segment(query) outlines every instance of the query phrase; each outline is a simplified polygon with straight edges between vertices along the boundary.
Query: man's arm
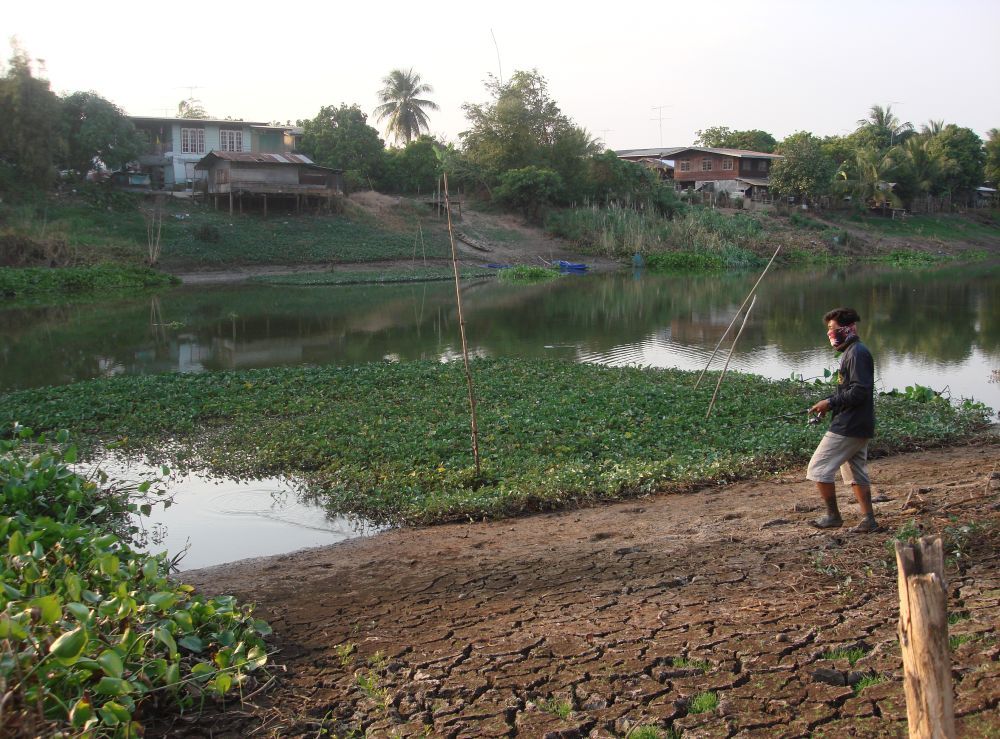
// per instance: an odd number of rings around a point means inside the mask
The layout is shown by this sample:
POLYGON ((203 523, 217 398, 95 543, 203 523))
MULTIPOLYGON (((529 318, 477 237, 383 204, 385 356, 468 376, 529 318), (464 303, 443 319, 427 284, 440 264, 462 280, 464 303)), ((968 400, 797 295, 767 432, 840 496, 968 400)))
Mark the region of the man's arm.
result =
POLYGON ((870 353, 866 351, 861 353, 854 351, 849 356, 845 357, 843 371, 848 381, 829 397, 829 408, 836 413, 844 409, 863 405, 871 396, 874 385, 874 370, 873 361, 870 353))

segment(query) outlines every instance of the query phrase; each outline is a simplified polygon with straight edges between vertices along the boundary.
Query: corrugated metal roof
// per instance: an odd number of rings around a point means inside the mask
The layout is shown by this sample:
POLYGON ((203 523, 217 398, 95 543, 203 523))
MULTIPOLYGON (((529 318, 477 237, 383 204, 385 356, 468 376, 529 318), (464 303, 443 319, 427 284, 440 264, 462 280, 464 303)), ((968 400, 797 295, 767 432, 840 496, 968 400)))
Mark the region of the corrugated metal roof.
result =
POLYGON ((753 186, 758 186, 769 187, 769 180, 767 179, 753 178, 739 177, 738 180, 746 183, 753 186))
POLYGON ((784 157, 777 154, 735 149, 717 148, 697 146, 676 147, 649 149, 619 150, 615 152, 618 157, 640 157, 671 158, 676 154, 685 151, 692 151, 744 158, 750 158, 779 159, 784 157))
POLYGON ((327 171, 338 172, 342 170, 325 167, 316 164, 307 156, 301 154, 286 152, 280 153, 263 153, 237 152, 213 150, 207 154, 196 164, 196 169, 208 169, 209 162, 213 159, 252 164, 285 165, 305 165, 312 169, 318 169, 327 171))

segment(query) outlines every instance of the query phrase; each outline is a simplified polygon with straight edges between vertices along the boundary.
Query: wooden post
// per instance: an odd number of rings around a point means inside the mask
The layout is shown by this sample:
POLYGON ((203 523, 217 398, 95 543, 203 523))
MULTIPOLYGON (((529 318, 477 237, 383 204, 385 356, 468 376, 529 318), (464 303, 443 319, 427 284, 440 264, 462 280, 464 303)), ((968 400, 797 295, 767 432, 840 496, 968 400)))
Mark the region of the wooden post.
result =
POLYGON ((265 192, 263 195, 263 214, 265 218, 267 217, 268 213, 267 198, 267 194, 265 192))
POLYGON ((944 569, 943 549, 940 537, 922 537, 916 544, 895 543, 900 603, 898 634, 902 654, 909 734, 911 739, 952 739, 956 736, 947 624, 947 597, 944 569))
POLYGON ((233 194, 231 190, 230 189, 229 196, 229 215, 232 216, 233 214, 233 194))

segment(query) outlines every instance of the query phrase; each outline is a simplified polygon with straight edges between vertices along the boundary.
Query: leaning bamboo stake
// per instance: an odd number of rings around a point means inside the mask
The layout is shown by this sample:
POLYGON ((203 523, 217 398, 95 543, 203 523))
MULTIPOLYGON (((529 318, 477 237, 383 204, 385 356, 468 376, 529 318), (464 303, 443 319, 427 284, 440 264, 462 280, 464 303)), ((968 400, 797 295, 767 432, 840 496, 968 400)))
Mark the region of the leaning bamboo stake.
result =
POLYGON ((443 190, 452 258, 457 308, 465 373, 467 382, 471 421, 471 439, 477 480, 481 475, 480 461, 478 443, 478 431, 476 413, 476 401, 474 391, 472 374, 469 362, 464 320, 462 309, 458 263, 456 246, 453 229, 447 179, 447 175, 443 174, 443 190))
POLYGON ((936 536, 922 538, 914 544, 895 543, 900 610, 898 634, 902 654, 909 734, 910 739, 953 739, 956 735, 954 716, 949 644, 947 629, 947 599, 942 541, 936 536))
POLYGON ((695 389, 699 387, 701 382, 711 363, 714 359, 722 343, 725 339, 732 328, 743 309, 751 299, 754 294, 756 289, 763 279, 781 249, 779 245, 760 276, 737 311, 727 329, 719 340, 704 369, 703 369, 696 382, 695 389))
POLYGON ((746 325, 747 321, 756 301, 756 295, 753 295, 750 305, 746 313, 742 324, 734 340, 722 372, 716 385, 705 419, 709 417, 715 404, 716 398, 726 373, 737 344, 742 333, 746 325))

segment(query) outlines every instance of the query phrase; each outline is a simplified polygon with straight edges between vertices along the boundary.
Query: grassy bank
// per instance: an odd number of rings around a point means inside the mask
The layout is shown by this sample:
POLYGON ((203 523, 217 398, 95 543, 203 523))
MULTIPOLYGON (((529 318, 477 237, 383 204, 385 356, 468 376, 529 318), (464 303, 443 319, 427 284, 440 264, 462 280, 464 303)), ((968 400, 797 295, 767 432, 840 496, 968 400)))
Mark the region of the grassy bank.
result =
MULTIPOLYGON (((447 236, 441 225, 417 206, 404 202, 378 217, 348 202, 343 214, 288 214, 272 211, 267 219, 257 213, 230 216, 226 210, 215 211, 208 205, 186 200, 167 198, 160 236, 161 252, 157 266, 169 270, 216 268, 241 265, 343 263, 422 257, 442 258, 450 255, 447 236)), ((128 193, 86 193, 48 197, 33 203, 0 204, 0 264, 27 266, 55 263, 60 266, 89 265, 106 262, 137 266, 147 263, 149 250, 146 221, 141 208, 150 208, 150 202, 128 193)))
MULTIPOLYGON (((518 513, 682 488, 696 482, 752 477, 807 459, 823 430, 800 422, 758 420, 801 410, 827 393, 823 388, 738 374, 727 377, 713 419, 703 419, 715 381, 711 378, 695 392, 693 373, 671 370, 612 368, 559 362, 482 360, 474 362, 484 479, 475 479, 470 450, 466 391, 460 363, 373 364, 348 368, 290 368, 229 373, 123 377, 5 395, 0 406, 0 424, 8 427, 15 419, 38 429, 71 428, 91 441, 127 439, 126 448, 158 452, 166 439, 173 439, 172 458, 229 475, 306 474, 332 510, 358 513, 379 520, 429 522, 518 513)), ((892 451, 953 441, 981 429, 989 411, 976 403, 954 408, 943 400, 920 402, 897 396, 879 396, 877 451, 892 451)))
POLYGON ((96 293, 103 296, 109 293, 126 293, 140 291, 179 283, 178 279, 170 275, 146 268, 111 265, 106 264, 87 267, 64 267, 60 268, 32 267, 20 268, 0 267, 0 299, 20 301, 32 299, 44 299, 48 301, 96 293))
POLYGON ((148 489, 145 484, 136 489, 107 481, 100 485, 71 471, 76 450, 63 444, 35 444, 27 433, 0 442, 0 683, 0 726, 4 737, 67 736, 141 736, 141 717, 157 709, 191 711, 214 697, 233 696, 251 685, 252 674, 268 662, 262 636, 271 630, 231 597, 208 598, 193 595, 192 588, 169 578, 169 562, 165 554, 151 556, 134 550, 131 535, 137 530, 128 517, 148 505, 133 500, 148 489))

